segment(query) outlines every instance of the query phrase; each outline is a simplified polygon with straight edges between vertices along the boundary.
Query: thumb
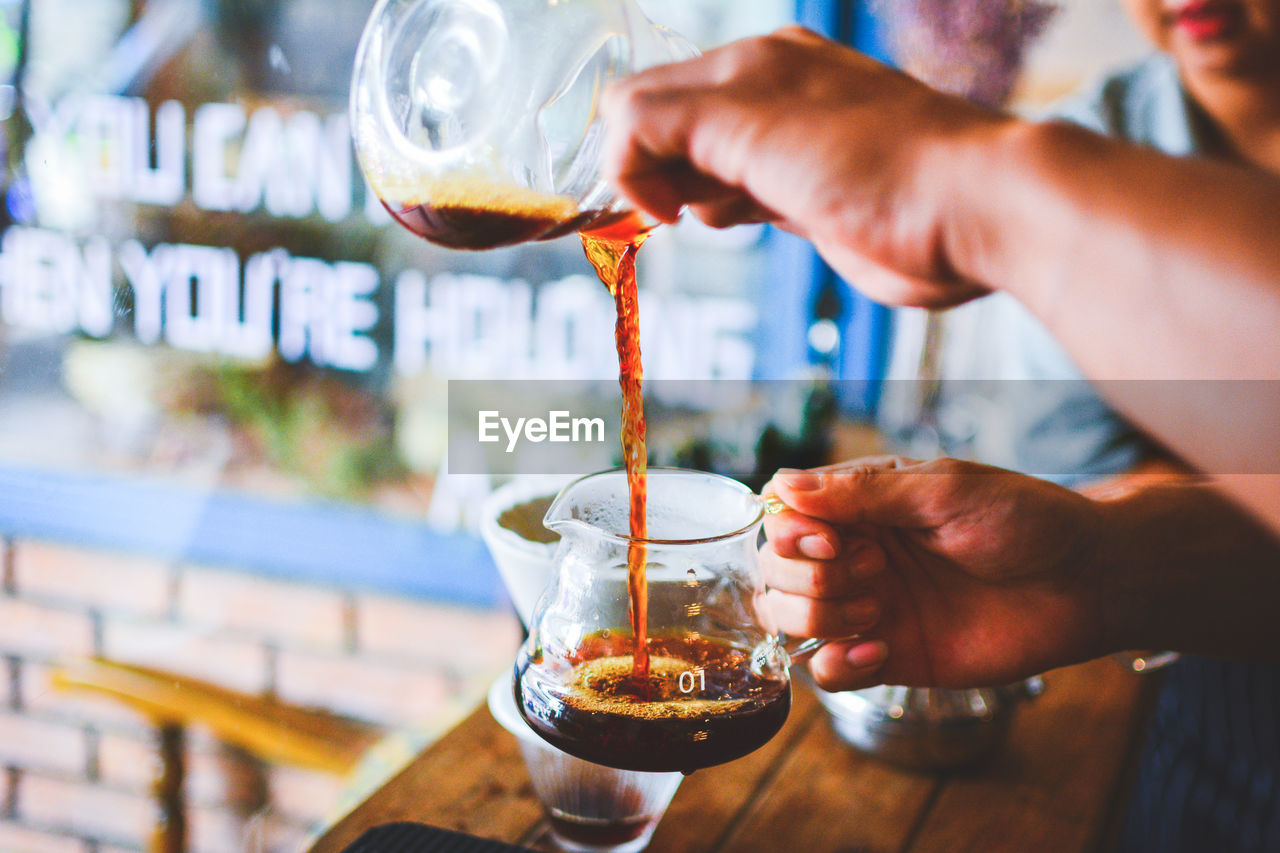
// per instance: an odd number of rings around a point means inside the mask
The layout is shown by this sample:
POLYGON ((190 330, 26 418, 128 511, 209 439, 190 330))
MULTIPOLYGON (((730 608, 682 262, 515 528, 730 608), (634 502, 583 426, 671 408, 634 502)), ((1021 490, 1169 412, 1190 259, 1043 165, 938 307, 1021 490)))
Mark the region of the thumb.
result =
POLYGON ((908 463, 903 460, 890 458, 851 463, 843 466, 804 471, 785 469, 778 472, 765 490, 773 492, 790 508, 802 514, 838 524, 867 523, 884 526, 911 527, 930 527, 939 524, 960 475, 959 466, 954 460, 938 460, 928 463, 908 463))

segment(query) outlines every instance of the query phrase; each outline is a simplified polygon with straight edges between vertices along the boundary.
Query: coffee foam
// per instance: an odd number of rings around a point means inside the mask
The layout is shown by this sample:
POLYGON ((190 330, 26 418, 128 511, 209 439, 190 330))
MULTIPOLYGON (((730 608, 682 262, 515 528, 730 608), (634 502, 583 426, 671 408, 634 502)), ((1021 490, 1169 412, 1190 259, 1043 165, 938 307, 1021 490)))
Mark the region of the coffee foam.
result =
POLYGON ((370 175, 371 183, 379 198, 406 207, 423 204, 438 208, 459 208, 485 210, 566 222, 579 214, 577 203, 567 196, 549 194, 512 184, 501 184, 472 176, 453 176, 433 178, 386 173, 370 175))
POLYGON ((364 173, 374 191, 381 200, 407 208, 422 204, 443 208, 481 209, 567 222, 580 212, 576 202, 571 197, 543 192, 499 179, 488 171, 476 170, 469 173, 461 169, 436 173, 409 162, 391 146, 379 124, 370 116, 364 116, 354 131, 364 173))
POLYGON ((616 695, 608 689, 631 678, 633 667, 632 655, 599 657, 574 666, 570 693, 564 697, 566 702, 583 711, 619 714, 634 718, 647 719, 689 718, 728 712, 748 704, 748 699, 704 699, 679 693, 678 681, 683 672, 697 672, 699 668, 690 662, 670 656, 653 656, 649 658, 651 684, 660 685, 659 698, 647 701, 625 692, 616 695))

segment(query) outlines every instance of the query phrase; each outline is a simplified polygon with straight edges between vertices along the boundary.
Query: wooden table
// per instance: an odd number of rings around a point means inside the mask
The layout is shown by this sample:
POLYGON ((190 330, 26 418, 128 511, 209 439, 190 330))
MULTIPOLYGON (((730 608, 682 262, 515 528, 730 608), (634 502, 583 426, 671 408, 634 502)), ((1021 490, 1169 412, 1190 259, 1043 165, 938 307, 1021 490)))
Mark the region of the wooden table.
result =
MULTIPOLYGON (((823 853, 874 851, 1078 851, 1107 849, 1125 802, 1134 752, 1146 713, 1147 679, 1126 672, 1108 659, 1047 673, 1045 694, 1020 709, 1007 744, 991 760, 972 770, 947 774, 910 773, 856 752, 835 738, 825 713, 809 688, 797 688, 792 714, 783 730, 765 747, 739 761, 695 773, 683 783, 648 849, 657 853, 744 853, 751 851, 823 853)), ((482 706, 318 840, 311 853, 338 853, 368 828, 388 821, 413 820, 548 851, 555 850, 515 741, 482 706)))

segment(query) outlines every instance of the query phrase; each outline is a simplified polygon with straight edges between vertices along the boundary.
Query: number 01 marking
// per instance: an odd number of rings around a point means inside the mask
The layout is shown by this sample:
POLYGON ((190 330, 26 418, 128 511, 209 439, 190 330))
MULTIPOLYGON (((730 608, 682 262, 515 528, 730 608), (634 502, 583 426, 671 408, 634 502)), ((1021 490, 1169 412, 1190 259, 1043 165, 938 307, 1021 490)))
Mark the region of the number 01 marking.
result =
POLYGON ((694 691, 695 686, 704 691, 706 690, 705 681, 705 671, 700 669, 695 671, 691 670, 682 672, 679 677, 679 687, 682 693, 690 693, 694 691))

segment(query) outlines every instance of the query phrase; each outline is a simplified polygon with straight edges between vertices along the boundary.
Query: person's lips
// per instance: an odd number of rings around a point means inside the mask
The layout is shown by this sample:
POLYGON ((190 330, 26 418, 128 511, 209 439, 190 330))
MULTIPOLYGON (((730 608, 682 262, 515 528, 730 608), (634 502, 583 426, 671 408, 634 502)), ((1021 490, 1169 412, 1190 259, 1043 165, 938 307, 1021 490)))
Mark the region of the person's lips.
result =
POLYGON ((1236 29, 1243 21, 1243 10, 1237 3, 1220 0, 1193 0, 1173 10, 1172 17, 1174 26, 1189 37, 1198 41, 1216 39, 1228 35, 1236 29))

